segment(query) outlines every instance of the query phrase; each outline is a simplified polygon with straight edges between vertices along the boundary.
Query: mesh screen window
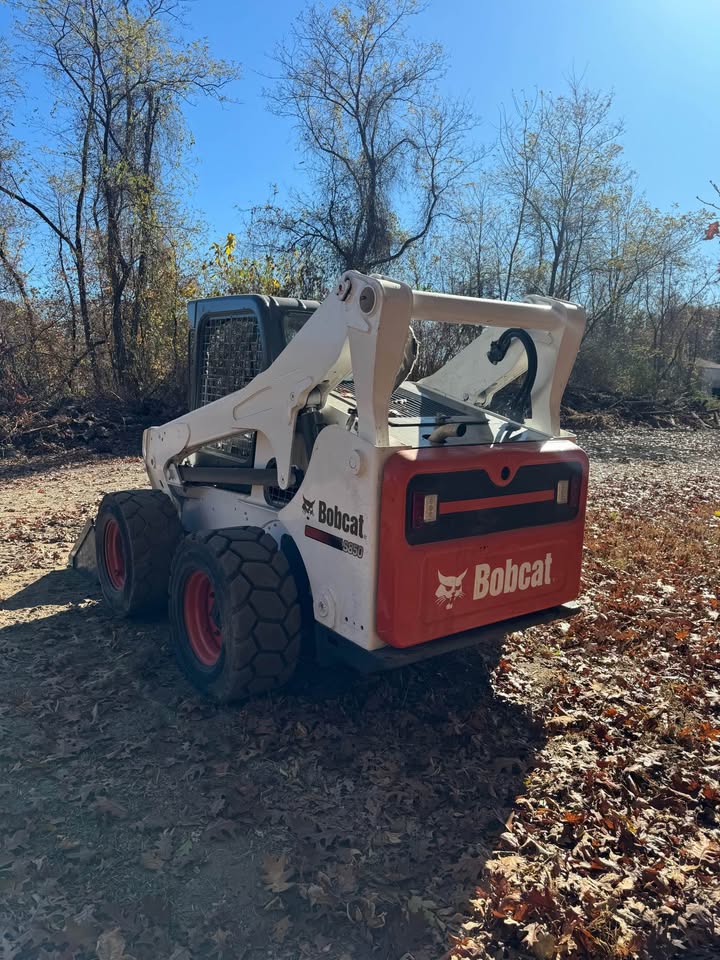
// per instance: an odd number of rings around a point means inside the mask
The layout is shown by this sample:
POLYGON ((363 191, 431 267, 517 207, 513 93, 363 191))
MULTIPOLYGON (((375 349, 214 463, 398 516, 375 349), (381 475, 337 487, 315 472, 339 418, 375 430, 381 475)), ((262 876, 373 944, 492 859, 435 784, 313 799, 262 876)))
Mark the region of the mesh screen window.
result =
MULTIPOLYGON (((263 368, 263 354, 258 323, 254 314, 208 318, 203 325, 198 346, 199 386, 199 404, 203 406, 246 386, 263 368)), ((254 454, 255 432, 249 431, 233 438, 213 444, 212 448, 229 456, 245 460, 253 460, 254 454)))

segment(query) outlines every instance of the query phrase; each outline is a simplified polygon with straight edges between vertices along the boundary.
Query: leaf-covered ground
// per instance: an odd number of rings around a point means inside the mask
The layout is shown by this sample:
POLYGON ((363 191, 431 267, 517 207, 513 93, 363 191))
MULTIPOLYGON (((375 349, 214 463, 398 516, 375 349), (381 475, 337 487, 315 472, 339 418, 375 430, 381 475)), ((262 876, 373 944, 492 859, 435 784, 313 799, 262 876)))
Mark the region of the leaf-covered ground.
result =
POLYGON ((104 491, 145 484, 138 460, 63 458, 0 466, 0 869, 0 960, 161 960, 295 958, 411 960, 488 957, 715 957, 720 955, 720 687, 720 518, 720 439, 717 434, 634 431, 583 437, 593 459, 582 612, 570 621, 508 637, 505 642, 369 679, 331 671, 301 678, 287 694, 224 710, 203 703, 182 681, 168 652, 166 623, 117 623, 106 615, 94 586, 63 567, 75 534, 104 491))

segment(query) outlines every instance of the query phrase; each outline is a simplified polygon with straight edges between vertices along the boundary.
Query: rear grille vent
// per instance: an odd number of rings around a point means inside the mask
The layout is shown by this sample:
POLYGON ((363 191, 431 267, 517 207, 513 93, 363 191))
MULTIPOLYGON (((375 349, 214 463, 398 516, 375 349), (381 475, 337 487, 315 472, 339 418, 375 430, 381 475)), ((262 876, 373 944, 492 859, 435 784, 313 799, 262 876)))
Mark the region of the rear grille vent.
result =
MULTIPOLYGON (((459 411, 455 408, 434 400, 427 396, 399 386, 393 393, 389 405, 389 417, 396 419, 417 419, 424 418, 433 419, 439 416, 457 416, 459 411)), ((350 380, 343 380, 340 386, 354 394, 354 382, 350 380)))
POLYGON ((404 419, 431 418, 456 414, 457 411, 434 400, 425 395, 416 393, 401 387, 395 390, 391 398, 389 413, 390 417, 399 417, 404 419))

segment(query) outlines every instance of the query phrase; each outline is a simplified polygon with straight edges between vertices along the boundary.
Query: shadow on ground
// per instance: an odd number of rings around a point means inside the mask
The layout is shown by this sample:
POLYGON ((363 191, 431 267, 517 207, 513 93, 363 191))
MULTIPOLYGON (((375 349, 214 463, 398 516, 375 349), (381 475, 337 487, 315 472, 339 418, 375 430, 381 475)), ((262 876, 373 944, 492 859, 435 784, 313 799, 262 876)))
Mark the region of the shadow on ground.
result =
POLYGON ((19 611, 37 607, 76 604, 89 599, 100 600, 100 590, 94 577, 69 569, 61 569, 48 572, 4 600, 0 601, 0 610, 12 610, 19 611))
POLYGON ((94 957, 97 937, 116 930, 136 960, 169 955, 184 946, 192 957, 400 957, 411 951, 415 960, 440 957, 509 814, 543 740, 522 710, 494 698, 488 677, 500 648, 449 656, 390 674, 365 678, 346 672, 318 671, 296 683, 292 695, 268 697, 231 709, 204 703, 184 682, 170 657, 166 623, 116 622, 105 616, 92 583, 73 571, 55 571, 6 600, 5 610, 31 611, 29 618, 0 630, 0 652, 8 667, 0 678, 0 836, 4 837, 0 871, 0 943, 11 957, 94 957), (43 617, 43 609, 63 599, 78 606, 43 617))

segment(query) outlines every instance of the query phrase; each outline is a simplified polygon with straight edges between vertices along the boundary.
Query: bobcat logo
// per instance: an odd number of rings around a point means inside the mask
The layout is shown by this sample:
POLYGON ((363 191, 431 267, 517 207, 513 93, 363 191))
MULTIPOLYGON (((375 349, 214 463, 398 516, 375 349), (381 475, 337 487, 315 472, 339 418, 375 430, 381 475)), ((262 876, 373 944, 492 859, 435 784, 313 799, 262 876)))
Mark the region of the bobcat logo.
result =
POLYGON ((442 575, 439 570, 437 572, 439 584, 435 593, 436 603, 440 606, 445 605, 445 609, 449 610, 452 609, 454 602, 464 596, 463 585, 463 580, 468 571, 467 569, 457 577, 447 577, 442 575))
POLYGON ((303 503, 302 507, 303 513, 306 518, 312 517, 314 514, 314 508, 315 500, 311 501, 304 496, 303 497, 303 503))

